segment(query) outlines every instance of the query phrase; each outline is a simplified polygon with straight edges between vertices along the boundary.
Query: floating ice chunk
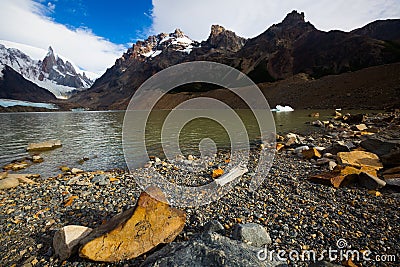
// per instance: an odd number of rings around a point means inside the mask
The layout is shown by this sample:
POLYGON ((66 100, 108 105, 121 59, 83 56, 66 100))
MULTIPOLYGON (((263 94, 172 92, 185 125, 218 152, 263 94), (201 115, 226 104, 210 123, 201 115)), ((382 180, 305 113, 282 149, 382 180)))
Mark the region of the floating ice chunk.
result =
POLYGON ((293 108, 289 106, 284 106, 278 105, 274 108, 276 109, 271 109, 271 111, 278 112, 290 112, 295 110, 293 108))

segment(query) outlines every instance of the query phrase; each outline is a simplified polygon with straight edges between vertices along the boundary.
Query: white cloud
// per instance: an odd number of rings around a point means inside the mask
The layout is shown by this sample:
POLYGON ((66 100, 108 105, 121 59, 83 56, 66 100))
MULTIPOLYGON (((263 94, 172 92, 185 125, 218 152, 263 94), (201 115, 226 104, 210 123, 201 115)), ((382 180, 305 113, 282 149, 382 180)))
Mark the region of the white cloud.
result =
POLYGON ((198 1, 176 0, 153 0, 153 33, 170 32, 178 27, 193 39, 202 40, 207 39, 212 24, 218 24, 234 31, 240 36, 249 37, 254 37, 264 31, 273 24, 282 21, 286 14, 294 10, 304 12, 307 20, 314 24, 318 29, 325 30, 338 29, 348 31, 362 26, 377 19, 400 18, 400 0, 394 0, 323 0, 252 0, 227 0, 223 1, 207 0, 198 1))
POLYGON ((74 29, 70 29, 63 25, 55 22, 47 16, 56 6, 50 2, 42 4, 28 0, 0 0, 0 39, 16 42, 46 49, 50 44, 55 52, 68 58, 81 68, 85 70, 99 74, 103 74, 106 68, 112 66, 117 58, 121 56, 126 49, 124 46, 115 44, 101 37, 95 35, 88 29, 82 28, 74 29))
POLYGON ((47 6, 50 11, 54 11, 56 7, 56 5, 51 3, 52 2, 48 2, 47 5, 47 6))

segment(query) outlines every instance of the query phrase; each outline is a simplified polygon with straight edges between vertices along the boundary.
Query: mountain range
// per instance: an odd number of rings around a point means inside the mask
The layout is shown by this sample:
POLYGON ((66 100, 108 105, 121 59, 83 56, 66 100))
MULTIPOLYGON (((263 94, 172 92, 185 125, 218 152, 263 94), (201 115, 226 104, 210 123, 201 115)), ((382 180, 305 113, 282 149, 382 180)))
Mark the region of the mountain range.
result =
POLYGON ((245 73, 256 83, 271 83, 289 78, 302 72, 314 80, 324 76, 356 71, 368 67, 392 63, 400 61, 400 20, 394 20, 376 21, 352 32, 334 31, 325 32, 317 29, 309 22, 305 21, 304 14, 293 11, 280 23, 273 25, 260 35, 250 39, 246 39, 238 36, 233 32, 217 25, 213 25, 208 39, 200 43, 192 40, 179 29, 173 33, 151 36, 144 41, 139 41, 126 51, 104 75, 97 79, 91 88, 72 97, 71 101, 81 104, 92 109, 124 109, 137 88, 148 78, 159 71, 173 65, 184 62, 200 60, 213 61, 229 65, 245 73))
MULTIPOLYGON (((344 98, 357 93, 357 97, 349 101, 349 105, 354 104, 353 108, 361 107, 370 108, 387 108, 400 106, 400 61, 400 19, 379 20, 349 32, 334 30, 326 32, 319 30, 304 19, 304 13, 293 11, 286 16, 282 22, 273 25, 256 37, 248 39, 241 37, 219 25, 213 25, 208 39, 201 42, 193 40, 178 29, 171 33, 162 33, 137 42, 116 60, 115 64, 110 68, 87 89, 77 92, 64 102, 66 107, 82 107, 96 110, 125 109, 136 89, 147 79, 156 73, 170 66, 184 62, 204 60, 217 62, 229 65, 247 74, 255 83, 259 84, 268 100, 279 101, 283 104, 289 104, 297 108, 313 107, 328 108, 338 105, 344 98), (375 105, 367 100, 378 93, 389 96, 390 100, 381 99, 382 103, 375 105), (313 104, 306 105, 313 96, 313 104), (361 82, 364 78, 368 83, 361 82), (335 91, 341 94, 335 96, 335 91), (363 99, 366 101, 357 103, 363 99)), ((169 96, 160 107, 166 108, 177 99, 195 97, 200 94, 218 95, 222 98, 227 97, 226 90, 208 86, 191 85, 179 89, 169 96)), ((59 76, 54 80, 54 64, 58 62, 56 58, 49 60, 43 60, 35 63, 44 78, 51 79, 57 84, 68 82, 59 76)), ((75 86, 88 87, 90 83, 84 76, 72 75, 79 79, 70 82, 75 86)), ((7 77, 7 68, 3 68, 3 77, 7 77)), ((35 78, 33 82, 39 79, 39 72, 35 72, 35 78)), ((22 73, 25 78, 29 77, 13 67, 16 72, 22 73)), ((64 69, 57 66, 56 70, 64 69)), ((0 92, 2 90, 0 77, 0 92)))
MULTIPOLYGON (((12 47, 7 47, 0 42, 0 77, 0 98, 8 98, 21 100, 40 101, 49 101, 55 98, 67 98, 72 94, 90 87, 94 83, 91 79, 87 77, 85 73, 79 73, 70 61, 54 53, 52 47, 49 47, 46 55, 41 59, 34 59, 19 49, 12 47), (43 90, 38 90, 38 87, 48 91, 42 94, 43 90)), ((14 46, 19 47, 17 44, 6 42, 7 46, 14 46)))

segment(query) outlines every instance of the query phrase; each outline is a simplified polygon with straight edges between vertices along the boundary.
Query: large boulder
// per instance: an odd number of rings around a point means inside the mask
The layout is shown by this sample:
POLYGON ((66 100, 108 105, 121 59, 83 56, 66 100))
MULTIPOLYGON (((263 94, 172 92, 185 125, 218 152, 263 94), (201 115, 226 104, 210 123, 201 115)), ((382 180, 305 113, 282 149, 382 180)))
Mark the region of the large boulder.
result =
POLYGON ((135 207, 115 216, 106 223, 95 229, 85 238, 81 242, 82 245, 79 251, 80 256, 94 261, 111 262, 119 262, 117 261, 132 259, 152 249, 162 243, 171 243, 182 230, 184 226, 186 218, 185 212, 171 207, 166 203, 152 198, 148 193, 144 192, 140 195, 136 207, 135 207))
POLYGON ((246 244, 220 235, 221 234, 208 232, 193 237, 193 238, 188 241, 177 243, 171 243, 151 255, 142 263, 141 267, 148 267, 152 266, 163 267, 170 267, 192 266, 194 267, 209 266, 277 266, 285 263, 282 262, 265 260, 265 261, 260 260, 257 256, 261 248, 256 248, 246 244))

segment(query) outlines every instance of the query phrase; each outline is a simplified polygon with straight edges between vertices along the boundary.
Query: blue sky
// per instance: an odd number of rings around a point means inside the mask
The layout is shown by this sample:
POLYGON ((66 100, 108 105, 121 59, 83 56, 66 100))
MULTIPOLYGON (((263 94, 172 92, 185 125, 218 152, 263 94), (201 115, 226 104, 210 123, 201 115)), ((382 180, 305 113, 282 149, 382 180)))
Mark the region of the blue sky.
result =
POLYGON ((327 31, 334 29, 348 31, 362 26, 377 19, 400 18, 400 0, 318 0, 205 0, 199 1, 177 0, 106 0, 0 0, 0 40, 15 42, 46 49, 51 45, 55 52, 67 58, 84 70, 101 75, 108 68, 134 43, 139 39, 144 39, 150 35, 162 32, 171 32, 178 27, 182 30, 191 38, 199 41, 207 39, 212 24, 219 24, 243 37, 249 38, 257 36, 273 24, 278 23, 292 10, 297 10, 305 13, 305 19, 321 30, 327 31))
POLYGON ((43 2, 51 9, 49 14, 55 21, 73 28, 85 27, 92 30, 93 33, 99 36, 103 36, 114 43, 123 44, 136 41, 145 37, 152 24, 151 12, 152 8, 152 4, 150 0, 130 1, 109 1, 87 0, 55 0, 43 2))

